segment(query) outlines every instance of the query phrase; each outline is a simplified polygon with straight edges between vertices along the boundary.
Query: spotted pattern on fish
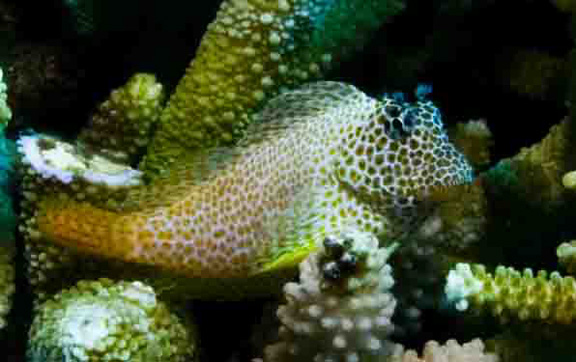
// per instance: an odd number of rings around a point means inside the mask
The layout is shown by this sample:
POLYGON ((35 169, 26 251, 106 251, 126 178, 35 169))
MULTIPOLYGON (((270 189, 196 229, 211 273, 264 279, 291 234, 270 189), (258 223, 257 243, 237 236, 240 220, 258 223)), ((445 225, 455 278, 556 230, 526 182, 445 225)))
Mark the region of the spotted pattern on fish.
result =
POLYGON ((470 183, 473 173, 466 160, 450 143, 443 129, 439 111, 429 102, 401 103, 392 98, 373 99, 351 85, 335 82, 317 82, 275 97, 257 115, 245 139, 230 153, 216 148, 193 164, 183 165, 168 178, 133 192, 126 212, 113 212, 97 208, 87 203, 61 200, 48 196, 41 202, 37 216, 38 228, 51 242, 95 255, 154 266, 194 278, 241 278, 295 266, 327 235, 336 234, 351 227, 383 237, 393 235, 397 223, 435 188, 470 183), (219 159, 221 164, 210 172, 211 162, 219 159))

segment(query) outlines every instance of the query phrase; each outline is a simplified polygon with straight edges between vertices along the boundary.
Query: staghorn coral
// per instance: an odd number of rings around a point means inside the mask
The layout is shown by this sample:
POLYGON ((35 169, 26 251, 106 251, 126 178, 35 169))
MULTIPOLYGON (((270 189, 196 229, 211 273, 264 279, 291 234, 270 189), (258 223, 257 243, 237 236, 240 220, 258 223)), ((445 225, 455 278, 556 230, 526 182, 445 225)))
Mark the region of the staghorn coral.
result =
POLYGON ((282 323, 279 333, 280 341, 265 348, 265 362, 293 361, 384 361, 393 349, 393 344, 386 339, 394 329, 390 320, 395 308, 395 300, 389 291, 394 282, 387 260, 394 248, 378 248, 378 240, 368 233, 349 231, 337 238, 332 236, 325 239, 322 248, 303 261, 300 266, 300 283, 286 283, 284 290, 287 303, 279 308, 277 314, 282 323))
POLYGON ((12 113, 7 103, 7 90, 8 88, 3 78, 3 72, 0 67, 0 132, 2 132, 5 127, 12 117, 12 113))
POLYGON ((215 20, 209 25, 195 56, 161 116, 160 124, 144 162, 139 167, 151 177, 167 170, 169 166, 187 157, 189 152, 199 148, 231 143, 247 125, 254 110, 284 88, 291 88, 320 78, 345 55, 362 44, 364 39, 387 19, 403 9, 403 2, 398 0, 284 0, 272 1, 250 0, 228 0, 223 2, 215 20))
POLYGON ((562 178, 564 174, 572 170, 574 161, 571 156, 574 145, 570 122, 568 118, 551 128, 547 136, 540 142, 530 147, 524 148, 516 155, 511 158, 501 160, 496 166, 483 175, 483 179, 487 184, 487 190, 491 194, 490 200, 512 201, 514 197, 520 199, 543 210, 552 210, 558 207, 566 201, 566 190, 562 183, 562 178), (504 177, 504 173, 510 175, 504 177))
POLYGON ((153 75, 141 73, 132 76, 125 85, 113 91, 107 100, 100 105, 95 113, 91 118, 89 125, 82 130, 77 140, 83 147, 105 155, 110 159, 127 164, 135 164, 148 144, 153 127, 158 119, 164 100, 164 93, 162 85, 158 83, 153 75))
POLYGON ((33 218, 41 235, 52 243, 86 253, 124 261, 153 266, 185 276, 199 279, 198 283, 223 280, 248 282, 247 287, 265 287, 265 293, 271 292, 268 284, 256 283, 253 279, 291 270, 327 235, 352 226, 377 235, 392 237, 413 221, 415 206, 434 189, 471 182, 472 172, 465 159, 452 147, 443 131, 439 111, 429 102, 418 102, 414 105, 400 104, 391 99, 374 100, 351 86, 333 82, 321 82, 308 85, 273 99, 259 115, 260 121, 217 174, 198 182, 198 174, 214 161, 214 154, 149 187, 139 188, 128 196, 126 204, 130 205, 131 212, 113 212, 91 204, 48 196, 39 200, 38 213, 33 218))
POLYGON ((465 310, 469 308, 476 310, 487 309, 503 323, 508 323, 511 319, 523 321, 546 321, 546 323, 554 323, 568 325, 576 318, 575 310, 576 300, 576 282, 573 277, 563 277, 557 272, 548 273, 540 270, 536 275, 528 268, 521 272, 509 267, 498 266, 493 274, 488 272, 484 266, 477 264, 468 264, 460 263, 448 274, 445 289, 447 300, 455 305, 458 310, 465 310))
POLYGON ((421 360, 414 350, 405 351, 404 347, 388 340, 395 328, 390 321, 397 304, 390 290, 394 283, 388 258, 398 245, 393 245, 387 248, 378 248, 378 240, 368 233, 351 230, 339 237, 327 237, 318 252, 312 254, 300 264, 300 283, 287 283, 284 288, 286 303, 278 308, 277 314, 282 324, 279 330, 279 341, 265 348, 263 362, 296 361, 311 361, 352 362, 356 361, 409 362, 494 362, 498 360, 496 355, 484 352, 484 345, 478 338, 460 346, 455 340, 448 340, 443 346, 435 341, 426 342, 421 360))
POLYGON ((574 275, 576 271, 576 260, 575 255, 576 257, 575 251, 576 241, 569 241, 571 242, 566 242, 559 245, 556 250, 559 262, 570 274, 574 275))
MULTIPOLYGON (((25 255, 29 262, 27 268, 28 278, 38 301, 55 292, 70 285, 79 280, 99 277, 101 271, 111 269, 101 261, 83 257, 65 249, 49 244, 38 235, 33 217, 40 195, 48 190, 62 200, 71 199, 82 201, 88 200, 93 204, 116 211, 131 187, 142 184, 142 173, 127 166, 124 162, 135 161, 147 141, 163 100, 162 86, 156 82, 153 76, 146 74, 136 74, 123 86, 112 92, 109 98, 99 108, 74 144, 48 135, 27 135, 20 138, 18 142, 22 160, 19 164, 22 177, 23 197, 21 203, 21 224, 19 228, 25 239, 25 255)), ((119 269, 113 277, 127 277, 119 269)))
POLYGON ((4 133, 4 128, 11 118, 11 111, 6 102, 6 93, 7 88, 6 84, 2 82, 2 70, 0 67, 0 330, 6 326, 7 322, 7 317, 12 305, 12 299, 15 288, 15 264, 14 259, 16 248, 14 243, 15 239, 16 217, 13 207, 13 203, 11 191, 13 184, 13 162, 16 152, 13 142, 5 138, 4 133))
POLYGON ((13 301, 12 299, 15 289, 15 268, 14 264, 15 246, 5 240, 0 240, 1 245, 0 246, 0 331, 8 324, 7 316, 11 309, 13 301))
POLYGON ((494 354, 484 352, 484 345, 482 341, 477 338, 467 343, 460 345, 456 340, 449 340, 442 345, 435 341, 430 341, 426 343, 422 354, 422 358, 419 358, 416 351, 410 350, 403 352, 402 348, 397 349, 394 354, 387 362, 496 362, 501 360, 494 354))
POLYGON ((473 166, 476 169, 484 167, 490 162, 490 148, 493 143, 493 136, 485 120, 481 119, 479 120, 473 120, 463 123, 459 123, 449 132, 450 138, 453 142, 456 148, 462 152, 473 166))
POLYGON ((122 361, 158 361, 189 362, 196 361, 198 356, 195 332, 192 324, 181 319, 162 302, 157 300, 155 292, 151 287, 139 282, 115 282, 105 279, 94 281, 81 281, 73 288, 61 292, 39 307, 30 330, 27 357, 30 362, 122 361))
POLYGON ((49 190, 60 200, 74 199, 80 201, 88 200, 101 207, 114 209, 125 198, 130 186, 141 184, 141 173, 118 163, 111 162, 99 155, 87 155, 73 145, 54 137, 38 135, 22 136, 17 143, 22 160, 18 164, 22 184, 21 215, 19 229, 25 241, 25 255, 28 261, 27 268, 28 279, 39 300, 44 298, 47 290, 56 291, 70 284, 70 268, 77 263, 84 269, 88 264, 75 257, 72 252, 46 242, 38 232, 34 216, 43 193, 49 190), (49 286, 50 282, 56 285, 49 286))

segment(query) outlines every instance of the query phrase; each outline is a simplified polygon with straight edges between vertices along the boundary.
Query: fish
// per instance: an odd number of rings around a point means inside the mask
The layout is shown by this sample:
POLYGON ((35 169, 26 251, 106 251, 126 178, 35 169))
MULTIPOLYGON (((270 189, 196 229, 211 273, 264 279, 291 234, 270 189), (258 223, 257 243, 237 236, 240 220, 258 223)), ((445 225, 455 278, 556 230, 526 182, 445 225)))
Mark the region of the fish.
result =
POLYGON ((337 235, 351 228, 373 234, 383 240, 394 238, 400 225, 413 218, 417 205, 436 190, 470 183, 473 179, 472 168, 463 155, 451 144, 443 127, 440 112, 430 101, 402 102, 392 97, 373 98, 352 85, 330 80, 308 84, 281 94, 270 100, 255 116, 243 139, 235 147, 204 150, 184 161, 165 178, 135 189, 127 197, 125 210, 116 211, 96 207, 88 202, 61 199, 48 194, 39 201, 35 217, 38 230, 48 242, 90 255, 149 266, 194 280, 257 281, 261 276, 274 279, 274 275, 292 270, 329 235, 337 235))

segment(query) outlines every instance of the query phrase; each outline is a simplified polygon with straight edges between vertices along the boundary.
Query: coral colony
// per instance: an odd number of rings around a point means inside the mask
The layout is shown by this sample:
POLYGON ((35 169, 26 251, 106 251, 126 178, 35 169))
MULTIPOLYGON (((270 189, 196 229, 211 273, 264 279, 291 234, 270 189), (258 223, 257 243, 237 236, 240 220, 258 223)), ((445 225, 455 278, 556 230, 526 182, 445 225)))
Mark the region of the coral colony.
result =
MULTIPOLYGON (((503 264, 495 253, 486 258, 487 240, 506 237, 493 220, 528 211, 550 215, 574 201, 576 121, 567 115, 542 141, 490 167, 491 132, 485 120, 473 120, 445 129, 440 108, 431 101, 431 85, 419 85, 413 98, 397 92, 374 97, 347 82, 330 80, 329 74, 370 40, 373 33, 409 6, 402 0, 224 0, 178 85, 170 95, 152 74, 136 73, 99 105, 75 139, 29 130, 19 133, 13 142, 0 135, 0 329, 6 329, 16 289, 15 255, 21 252, 33 306, 25 359, 31 362, 129 361, 206 362, 202 335, 188 307, 194 301, 276 299, 275 315, 263 316, 259 332, 269 335, 246 361, 355 362, 474 362, 517 361, 572 360, 570 348, 576 316, 576 280, 558 271, 521 270, 503 264), (419 334, 423 309, 437 309, 465 322, 490 317, 494 333, 423 342, 416 351, 399 343, 419 334)), ((91 0, 66 1, 62 4, 74 17, 81 36, 97 32, 104 19, 91 0)), ((0 70, 0 130, 3 134, 13 115, 7 95, 10 88, 0 70)), ((574 273, 576 241, 553 244, 564 271, 574 273)), ((532 53, 520 56, 525 72, 534 61, 557 72, 569 63, 532 53)), ((519 67, 510 86, 532 94, 546 92, 545 84, 534 88, 523 82, 519 67)), ((553 1, 554 10, 576 15, 575 1, 553 1)), ((447 1, 443 10, 472 5, 447 1)), ((570 79, 571 96, 576 98, 576 82, 570 79)))

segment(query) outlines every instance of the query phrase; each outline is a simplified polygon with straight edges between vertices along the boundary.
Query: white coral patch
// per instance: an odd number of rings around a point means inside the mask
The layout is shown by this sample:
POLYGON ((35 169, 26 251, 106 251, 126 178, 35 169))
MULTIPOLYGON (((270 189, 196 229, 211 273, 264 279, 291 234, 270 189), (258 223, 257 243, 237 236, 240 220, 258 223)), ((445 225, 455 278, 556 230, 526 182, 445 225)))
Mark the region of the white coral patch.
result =
POLYGON ((68 185, 75 178, 80 178, 92 183, 113 186, 124 186, 141 184, 142 173, 125 165, 113 162, 99 155, 84 156, 76 146, 56 138, 44 135, 22 136, 17 142, 19 150, 23 157, 23 162, 27 164, 44 178, 55 178, 68 185))

